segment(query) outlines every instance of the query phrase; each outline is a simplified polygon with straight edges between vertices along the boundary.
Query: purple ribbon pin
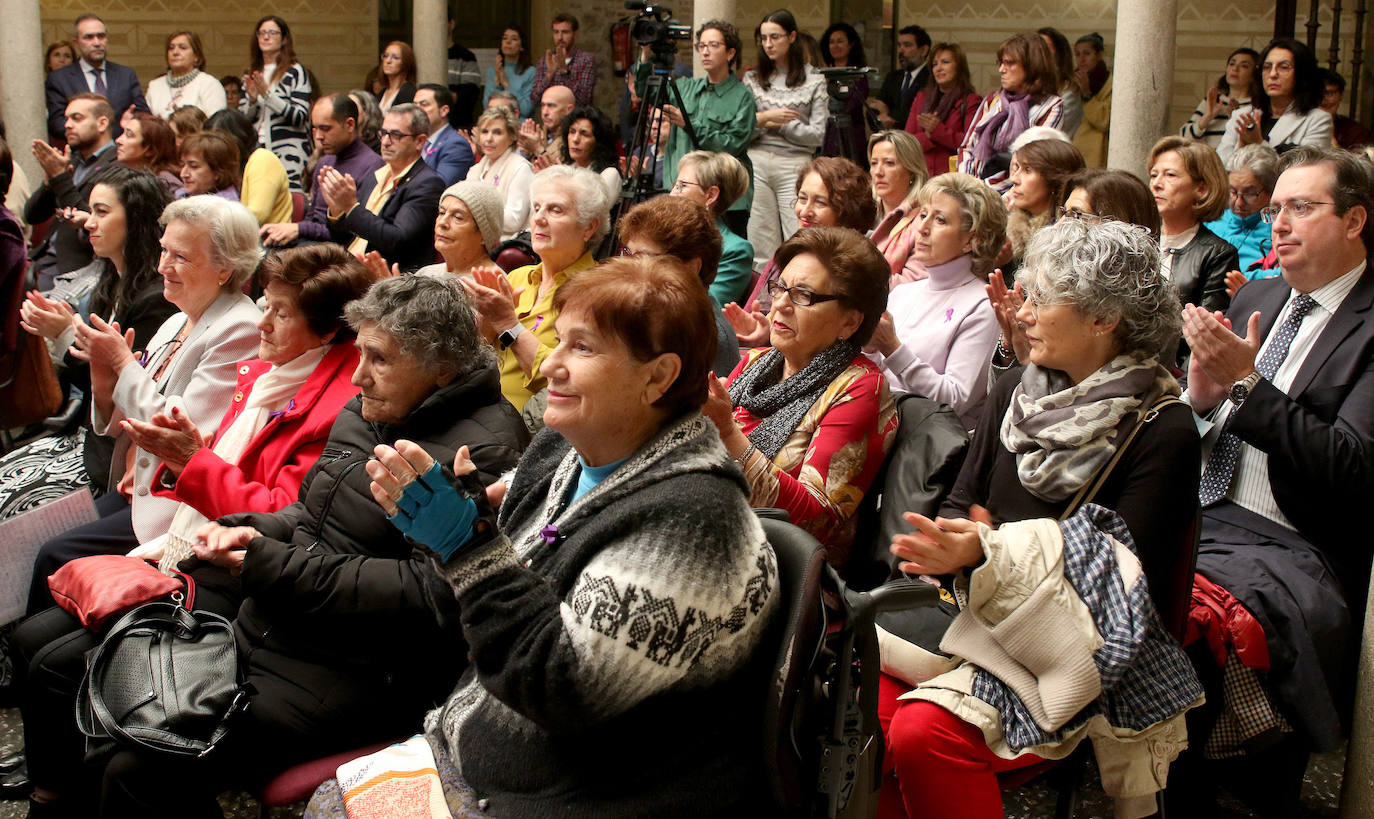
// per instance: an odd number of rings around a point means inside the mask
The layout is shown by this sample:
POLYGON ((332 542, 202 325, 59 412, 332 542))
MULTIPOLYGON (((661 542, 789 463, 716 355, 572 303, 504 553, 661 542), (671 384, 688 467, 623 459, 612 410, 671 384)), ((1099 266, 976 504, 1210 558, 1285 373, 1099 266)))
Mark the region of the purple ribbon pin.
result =
POLYGON ((945 318, 946 323, 952 321, 953 312, 953 308, 947 308, 945 318))
POLYGON ((546 526, 541 530, 540 535, 543 538, 547 545, 551 546, 555 544, 560 536, 560 533, 556 525, 551 524, 546 526))

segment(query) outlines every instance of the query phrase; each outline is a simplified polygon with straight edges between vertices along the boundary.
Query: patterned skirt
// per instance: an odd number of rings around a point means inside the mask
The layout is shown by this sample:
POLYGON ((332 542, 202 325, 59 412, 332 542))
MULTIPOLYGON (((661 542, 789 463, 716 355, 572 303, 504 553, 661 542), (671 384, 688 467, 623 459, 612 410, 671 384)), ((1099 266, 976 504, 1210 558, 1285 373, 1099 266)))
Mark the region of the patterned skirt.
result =
POLYGON ((63 436, 51 436, 39 439, 0 457, 0 522, 68 494, 91 483, 83 462, 85 429, 78 429, 75 433, 63 436))
MULTIPOLYGON (((447 808, 454 819, 491 819, 491 815, 479 808, 476 795, 463 781, 448 753, 444 743, 435 740, 433 736, 426 734, 439 774, 447 808)), ((342 792, 337 779, 329 779, 319 786, 312 796, 303 813, 303 819, 348 819, 342 792)))

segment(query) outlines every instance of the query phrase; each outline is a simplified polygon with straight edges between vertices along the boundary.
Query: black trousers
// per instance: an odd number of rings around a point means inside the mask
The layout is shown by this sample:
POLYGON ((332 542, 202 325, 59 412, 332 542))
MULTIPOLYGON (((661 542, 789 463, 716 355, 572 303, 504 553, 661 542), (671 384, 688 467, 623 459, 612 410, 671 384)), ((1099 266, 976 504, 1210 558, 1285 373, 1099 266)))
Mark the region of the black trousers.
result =
POLYGON ((131 507, 118 492, 109 492, 95 499, 95 508, 100 516, 97 520, 72 529, 43 544, 34 560, 27 614, 36 614, 55 605, 47 584, 48 577, 68 562, 76 558, 93 555, 124 554, 138 545, 131 521, 131 507))

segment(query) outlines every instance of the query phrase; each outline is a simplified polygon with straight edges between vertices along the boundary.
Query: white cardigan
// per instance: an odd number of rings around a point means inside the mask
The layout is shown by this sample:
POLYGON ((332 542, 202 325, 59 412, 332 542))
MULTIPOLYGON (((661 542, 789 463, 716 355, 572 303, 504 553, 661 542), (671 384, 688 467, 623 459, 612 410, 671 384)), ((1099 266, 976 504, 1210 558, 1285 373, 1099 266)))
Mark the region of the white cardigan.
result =
MULTIPOLYGON (((1333 146, 1333 122, 1330 114, 1316 107, 1305 113, 1298 113, 1291 104, 1289 109, 1278 118, 1265 141, 1267 145, 1276 148, 1284 144, 1307 145, 1320 148, 1333 146)), ((1218 153, 1224 164, 1242 143, 1239 139, 1240 121, 1233 113, 1228 123, 1226 132, 1217 148, 1218 153)))
MULTIPOLYGON (((125 417, 148 421, 155 413, 166 410, 172 396, 201 432, 214 431, 230 406, 239 373, 239 363, 257 357, 259 308, 238 290, 222 293, 205 311, 170 363, 161 385, 137 362, 127 364, 118 374, 112 397, 112 414, 103 416, 92 401, 93 429, 99 434, 117 436, 109 483, 112 487, 122 476, 131 440, 118 425, 125 417)), ((151 494, 152 477, 161 460, 146 451, 135 448, 132 521, 140 543, 165 534, 180 502, 151 494)), ((174 339, 188 318, 180 311, 166 320, 148 343, 147 350, 153 357, 174 339)))

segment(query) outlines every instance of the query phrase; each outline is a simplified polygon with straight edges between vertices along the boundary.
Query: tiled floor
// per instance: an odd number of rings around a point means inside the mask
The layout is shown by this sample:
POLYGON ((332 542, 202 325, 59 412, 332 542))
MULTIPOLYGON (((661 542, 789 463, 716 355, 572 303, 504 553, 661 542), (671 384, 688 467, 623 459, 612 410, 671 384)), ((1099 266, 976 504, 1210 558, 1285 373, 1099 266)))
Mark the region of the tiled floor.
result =
MULTIPOLYGON (((1338 752, 1314 757, 1309 769, 1304 788, 1304 817, 1329 817, 1337 815, 1340 784, 1344 763, 1344 753, 1338 752)), ((1042 784, 1034 783, 1028 786, 1003 793, 1008 819, 1040 819, 1052 816, 1055 794, 1042 784)), ((1094 778, 1083 790, 1077 817, 1108 817, 1112 815, 1111 801, 1102 791, 1094 778)), ((7 752, 22 745, 19 715, 16 709, 0 709, 0 750, 7 752)), ((228 819, 250 819, 257 815, 257 803, 245 794, 235 793, 222 797, 220 801, 228 819)), ((21 819, 27 814, 27 803, 23 801, 0 801, 0 819, 21 819)), ((1237 803, 1225 804, 1216 819, 1241 819, 1252 815, 1237 803)), ((276 819, 298 816, 301 810, 297 809, 275 809, 271 815, 276 819)))

